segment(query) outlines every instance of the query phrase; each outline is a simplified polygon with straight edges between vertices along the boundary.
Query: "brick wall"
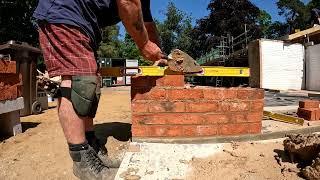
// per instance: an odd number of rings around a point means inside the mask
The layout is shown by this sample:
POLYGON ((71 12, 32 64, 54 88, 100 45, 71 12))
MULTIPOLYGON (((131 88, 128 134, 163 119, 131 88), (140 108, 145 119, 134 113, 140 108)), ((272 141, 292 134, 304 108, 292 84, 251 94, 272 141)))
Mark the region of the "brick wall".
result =
POLYGON ((136 77, 132 78, 131 100, 132 100, 132 132, 134 137, 201 137, 206 136, 229 135, 256 134, 261 132, 261 123, 263 114, 264 98, 264 91, 260 89, 242 88, 220 88, 204 87, 186 88, 184 82, 184 77, 179 75, 172 75, 164 77, 136 77))

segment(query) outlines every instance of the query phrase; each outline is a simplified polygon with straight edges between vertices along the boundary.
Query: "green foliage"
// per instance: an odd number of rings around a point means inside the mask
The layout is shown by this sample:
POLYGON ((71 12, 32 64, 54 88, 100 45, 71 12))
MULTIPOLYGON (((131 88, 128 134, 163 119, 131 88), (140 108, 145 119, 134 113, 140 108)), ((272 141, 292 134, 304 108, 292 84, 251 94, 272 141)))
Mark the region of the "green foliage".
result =
POLYGON ((309 10, 310 10, 314 8, 320 8, 320 1, 318 0, 311 0, 308 4, 307 6, 309 10))
POLYGON ((294 32, 295 29, 306 29, 308 25, 308 21, 310 17, 310 12, 303 2, 299 0, 279 0, 277 3, 277 5, 279 9, 280 10, 279 15, 283 15, 286 19, 289 26, 291 32, 294 32))
POLYGON ((121 58, 130 59, 135 59, 139 60, 139 65, 144 66, 151 65, 151 62, 146 60, 142 57, 138 48, 131 37, 130 36, 130 35, 126 33, 124 40, 121 43, 119 55, 121 58))
POLYGON ((286 23, 284 23, 277 21, 273 23, 272 23, 269 28, 268 28, 266 32, 267 38, 272 39, 278 39, 278 38, 283 36, 287 34, 288 33, 289 25, 286 23))
POLYGON ((192 44, 192 40, 191 35, 193 28, 192 24, 191 23, 191 18, 187 14, 176 8, 175 4, 173 2, 169 2, 165 13, 166 19, 162 22, 158 22, 157 20, 157 26, 162 43, 162 48, 164 52, 168 54, 172 50, 177 48, 187 52, 191 50, 192 44))
POLYGON ((37 4, 37 0, 1 0, 0 3, 0 43, 2 43, 10 40, 14 40, 26 42, 33 45, 37 45, 38 43, 37 33, 36 29, 33 25, 31 18, 34 10, 37 4))
POLYGON ((102 41, 99 48, 97 52, 100 57, 116 58, 119 57, 120 53, 120 49, 121 43, 119 39, 118 40, 119 32, 119 26, 115 25, 114 26, 110 26, 103 29, 102 32, 102 41))
POLYGON ((219 36, 226 36, 228 34, 235 37, 243 33, 246 25, 248 30, 250 30, 250 35, 252 35, 252 38, 260 38, 263 33, 259 26, 259 23, 268 26, 269 20, 267 14, 261 14, 260 9, 254 5, 251 1, 247 0, 211 0, 208 5, 209 15, 197 21, 197 24, 192 33, 193 40, 194 38, 192 55, 195 57, 200 57, 208 52, 217 45, 218 45, 220 40, 219 36))
POLYGON ((261 10, 260 9, 260 13, 258 19, 258 25, 259 25, 264 37, 267 37, 268 35, 268 31, 270 28, 272 24, 272 19, 271 15, 266 12, 267 11, 261 10))

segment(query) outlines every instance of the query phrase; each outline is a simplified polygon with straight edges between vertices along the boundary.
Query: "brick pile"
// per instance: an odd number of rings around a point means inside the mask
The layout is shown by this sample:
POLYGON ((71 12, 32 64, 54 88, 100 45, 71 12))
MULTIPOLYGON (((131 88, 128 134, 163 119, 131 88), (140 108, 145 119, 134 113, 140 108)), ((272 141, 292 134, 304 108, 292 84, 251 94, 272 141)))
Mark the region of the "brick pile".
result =
POLYGON ((320 101, 314 100, 304 100, 299 102, 299 107, 297 113, 298 117, 302 118, 309 121, 316 121, 320 120, 320 109, 319 107, 320 101))
POLYGON ((136 77, 132 78, 131 100, 132 102, 132 132, 134 137, 197 137, 227 135, 256 134, 261 133, 264 102, 264 92, 262 89, 244 88, 221 88, 205 87, 185 88, 184 77, 180 75, 171 75, 163 77, 136 77))
POLYGON ((21 97, 22 93, 22 78, 21 74, 16 73, 16 63, 17 62, 13 61, 0 60, 0 101, 11 100, 18 99, 16 98, 21 97))

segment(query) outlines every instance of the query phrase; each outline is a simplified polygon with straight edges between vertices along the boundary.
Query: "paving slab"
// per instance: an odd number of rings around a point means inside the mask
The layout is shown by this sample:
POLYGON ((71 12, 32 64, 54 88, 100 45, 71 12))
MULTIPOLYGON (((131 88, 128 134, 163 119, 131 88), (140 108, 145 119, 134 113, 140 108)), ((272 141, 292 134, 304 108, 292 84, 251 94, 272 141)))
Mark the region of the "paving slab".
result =
POLYGON ((177 144, 155 143, 139 143, 133 142, 130 146, 129 151, 126 153, 121 165, 116 176, 115 180, 132 179, 139 179, 154 180, 161 179, 165 180, 180 179, 184 179, 188 171, 188 162, 194 158, 203 158, 208 157, 223 150, 223 144, 177 144))

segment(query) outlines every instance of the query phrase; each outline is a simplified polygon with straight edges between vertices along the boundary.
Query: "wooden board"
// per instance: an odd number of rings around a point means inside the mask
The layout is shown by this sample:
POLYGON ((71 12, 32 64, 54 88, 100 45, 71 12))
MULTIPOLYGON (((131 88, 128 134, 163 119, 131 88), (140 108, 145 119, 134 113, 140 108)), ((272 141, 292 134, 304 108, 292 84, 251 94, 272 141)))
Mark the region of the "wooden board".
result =
POLYGON ((296 39, 303 38, 307 35, 310 36, 317 35, 315 34, 320 34, 320 26, 315 26, 315 27, 307 29, 303 31, 298 32, 287 36, 282 37, 281 40, 291 41, 296 39))
POLYGON ((250 87, 256 88, 260 88, 261 86, 262 81, 261 76, 261 65, 260 44, 260 40, 256 40, 251 42, 248 47, 248 56, 250 72, 251 77, 249 79, 250 87))

